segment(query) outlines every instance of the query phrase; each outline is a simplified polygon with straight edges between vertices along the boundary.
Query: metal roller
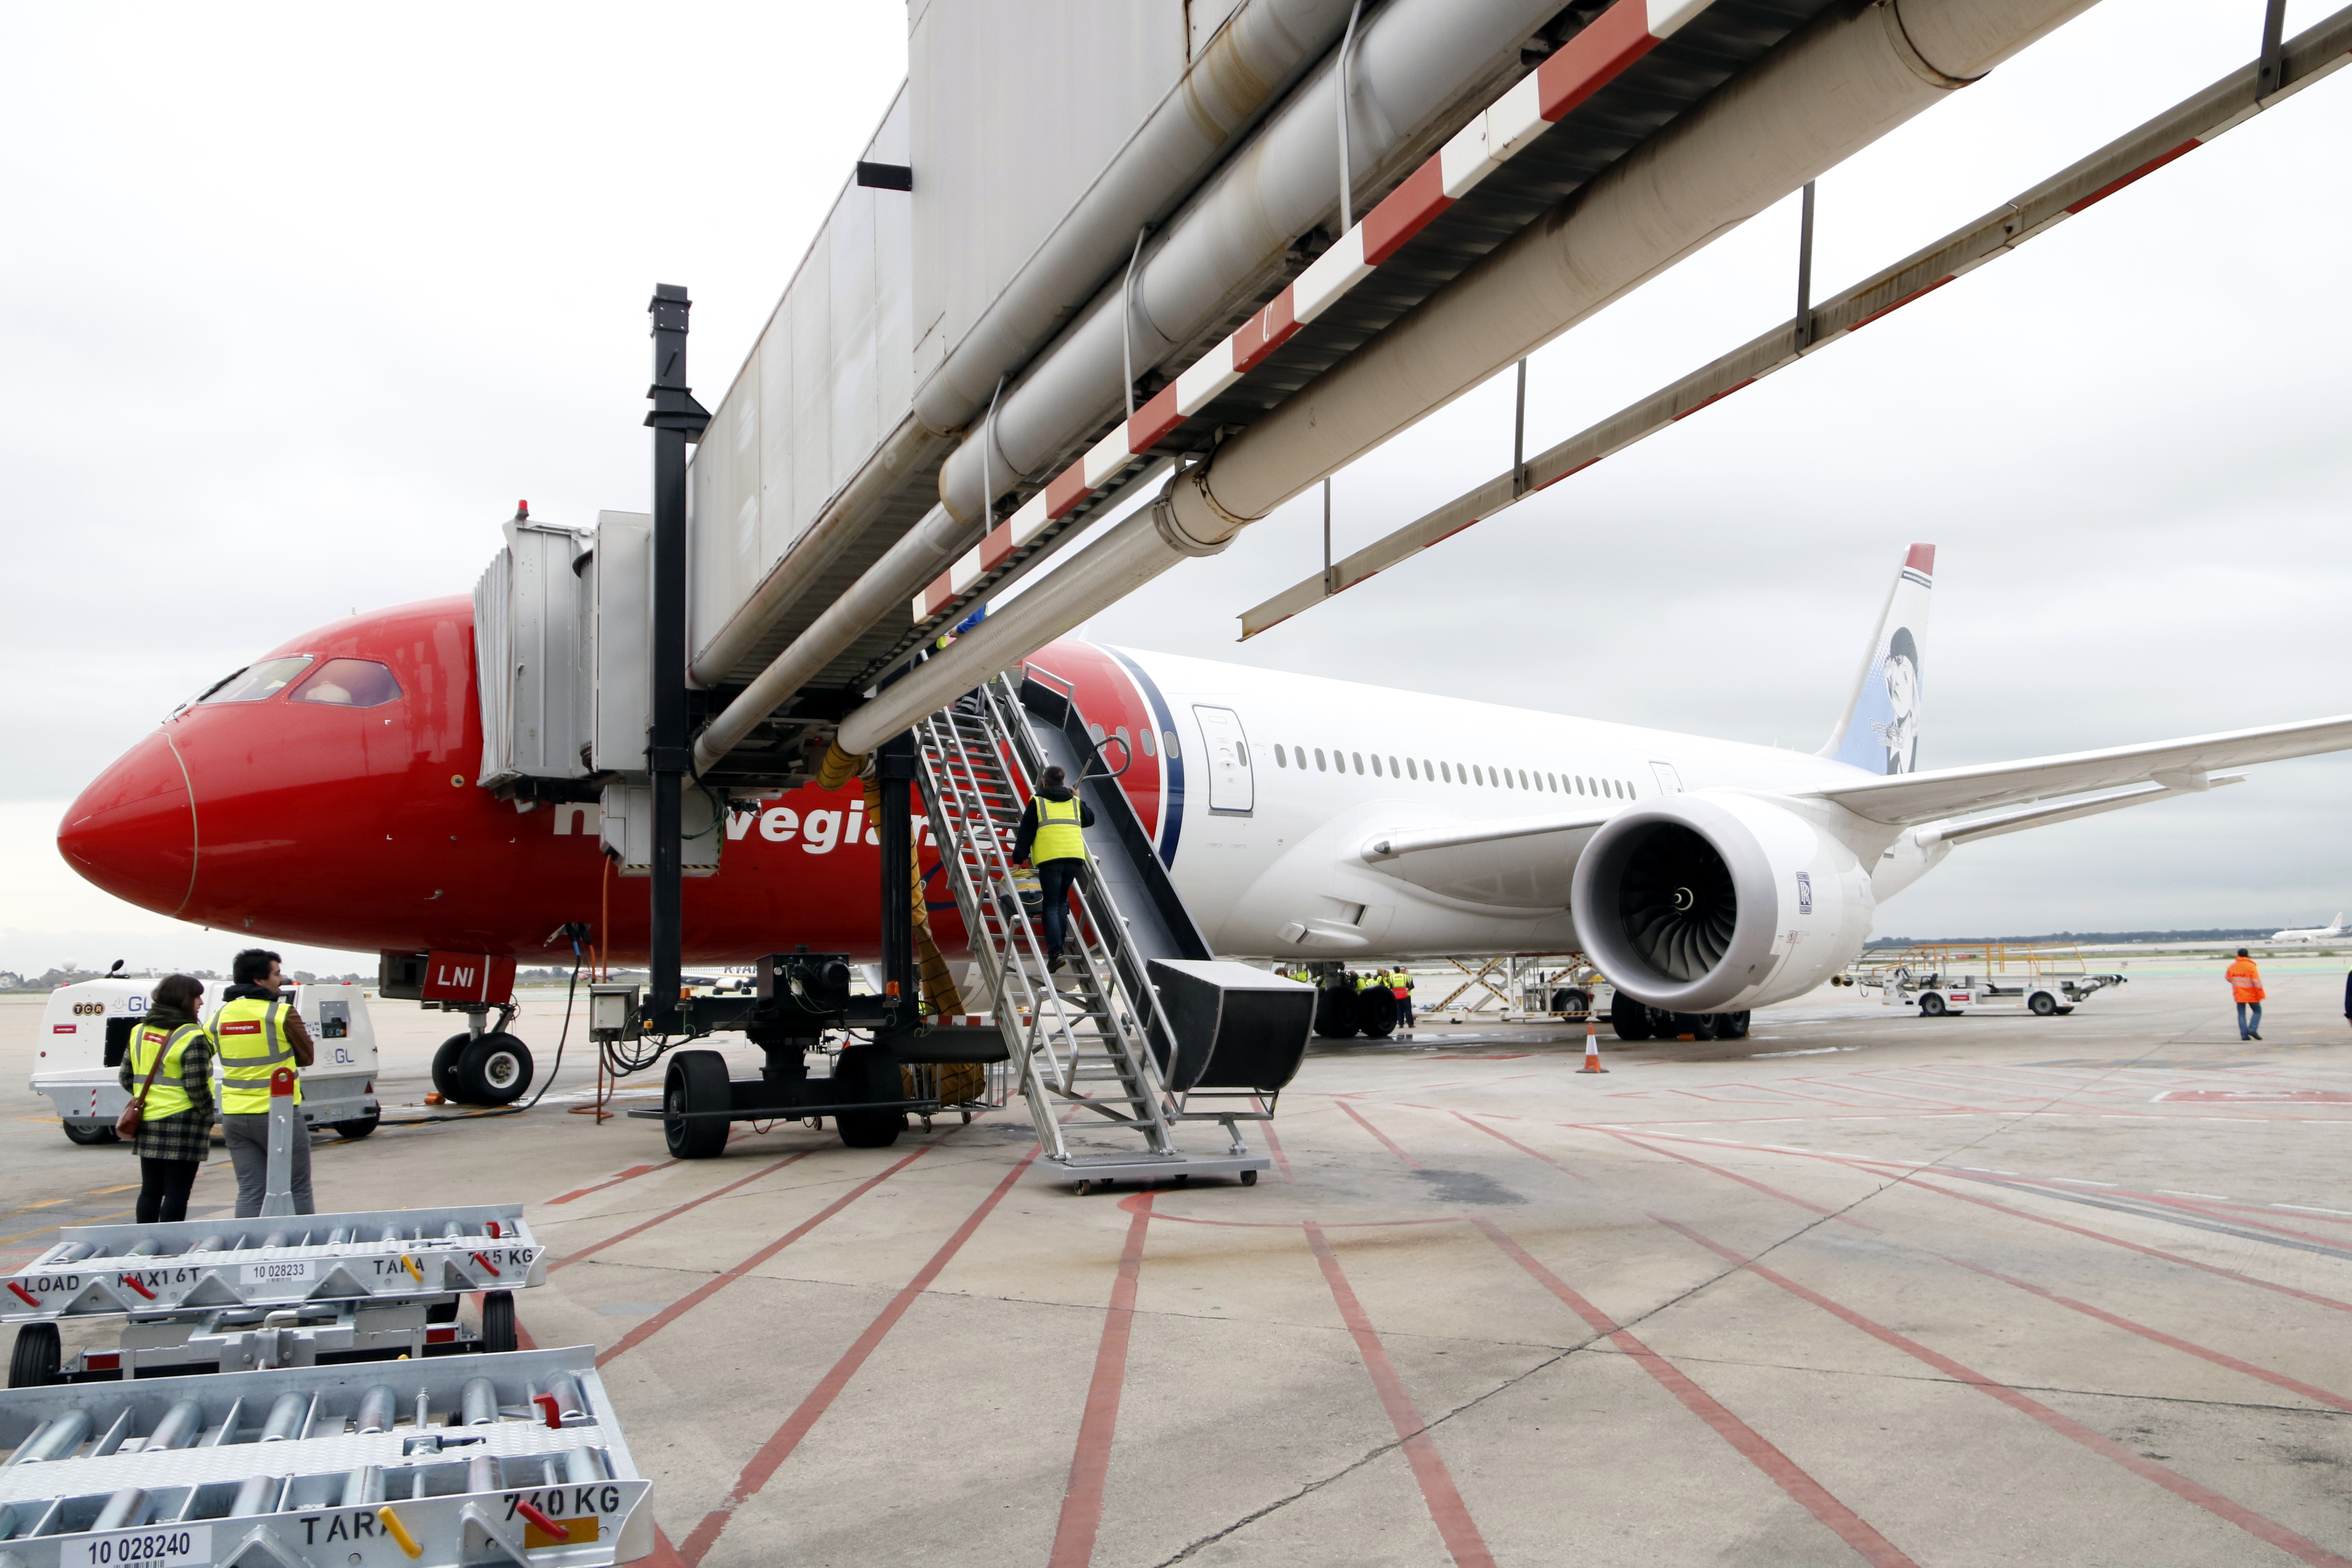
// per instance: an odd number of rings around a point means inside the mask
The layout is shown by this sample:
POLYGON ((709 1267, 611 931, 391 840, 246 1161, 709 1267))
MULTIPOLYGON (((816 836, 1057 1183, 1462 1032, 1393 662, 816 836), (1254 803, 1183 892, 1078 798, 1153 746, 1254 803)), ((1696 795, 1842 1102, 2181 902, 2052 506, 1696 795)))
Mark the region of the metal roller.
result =
POLYGON ((370 1386, 362 1395, 354 1417, 354 1430, 361 1435, 375 1434, 390 1430, 395 1423, 395 1397, 393 1390, 385 1384, 370 1386))
POLYGON ((601 1457, 595 1449, 584 1446, 569 1451, 563 1457, 564 1480, 572 1484, 586 1484, 609 1479, 608 1473, 601 1457))
POLYGON ((293 1439, 299 1437, 310 1402, 300 1394, 288 1393, 278 1396, 272 1404, 258 1441, 265 1443, 293 1439))
POLYGON ((467 1459, 467 1489, 470 1492, 491 1492, 502 1489, 499 1461, 494 1455, 478 1455, 467 1459))
POLYGON ((75 1243, 62 1250, 52 1261, 57 1265, 69 1264, 89 1257, 97 1251, 96 1246, 89 1243, 75 1243))
POLYGON ((461 1392, 461 1421, 467 1426, 495 1425, 499 1419, 499 1401, 495 1387, 488 1379, 478 1377, 467 1381, 461 1392))
POLYGON ((341 1504, 345 1507, 354 1507, 385 1501, 384 1468, 379 1465, 366 1465, 353 1468, 347 1474, 341 1504))
POLYGON ((223 1250, 226 1246, 226 1238, 218 1234, 212 1234, 198 1239, 189 1249, 190 1254, 223 1250))
POLYGON ((574 1421, 587 1415, 587 1404, 577 1381, 566 1373, 558 1373, 547 1380, 542 1392, 556 1400, 559 1418, 564 1421, 574 1421))
POLYGON ((276 1511, 278 1494, 288 1478, 265 1474, 248 1477, 242 1482, 227 1515, 233 1518, 250 1517, 276 1511))
POLYGON ((133 1527, 145 1521, 150 1494, 139 1487, 125 1487, 113 1492, 100 1510, 90 1528, 92 1531, 104 1531, 133 1527))
POLYGON ((260 1245, 265 1248, 276 1248, 289 1245, 289 1233, 284 1230, 278 1230, 268 1233, 260 1245))
POLYGON ((328 1245, 342 1245, 351 1241, 353 1235, 353 1227, 346 1226, 339 1226, 331 1228, 328 1239, 328 1245))
POLYGON ((18 1465, 70 1458, 90 1433, 92 1423, 89 1412, 75 1410, 47 1420, 17 1449, 13 1461, 18 1465))
POLYGON ((194 1398, 184 1398, 173 1403, 165 1412, 143 1444, 142 1451, 149 1452, 190 1447, 201 1434, 204 1424, 203 1408, 194 1398))

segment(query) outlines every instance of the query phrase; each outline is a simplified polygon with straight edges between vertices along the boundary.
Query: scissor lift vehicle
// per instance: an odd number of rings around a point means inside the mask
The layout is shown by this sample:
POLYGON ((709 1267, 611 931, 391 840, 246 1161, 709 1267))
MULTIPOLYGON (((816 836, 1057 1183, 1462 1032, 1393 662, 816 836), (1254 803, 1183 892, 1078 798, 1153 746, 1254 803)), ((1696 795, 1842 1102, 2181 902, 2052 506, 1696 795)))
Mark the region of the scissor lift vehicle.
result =
POLYGON ((1888 1005, 1916 1005, 1924 1016, 1945 1016, 1970 1010, 2024 1011, 2038 1016, 2063 1016, 2101 989, 2127 983, 2121 973, 2092 973, 2079 948, 2072 944, 1978 943, 1974 944, 1918 944, 1890 953, 1876 953, 1842 977, 1847 984, 1879 989, 1888 1005))
POLYGON ((352 1564, 427 1568, 490 1563, 587 1568, 643 1558, 656 1543, 648 1482, 637 1473, 587 1346, 466 1358, 258 1369, 207 1378, 13 1389, 0 1395, 0 1563, 29 1568, 329 1568, 352 1564))
POLYGON ((515 1204, 306 1215, 67 1227, 57 1243, 0 1281, 0 1321, 17 1325, 9 1386, 254 1369, 515 1349, 513 1289, 545 1283, 544 1254, 515 1204), (64 1321, 112 1318, 123 1324, 116 1349, 86 1349, 66 1362, 58 1327, 64 1321), (455 1321, 460 1294, 484 1292, 480 1333, 455 1321))

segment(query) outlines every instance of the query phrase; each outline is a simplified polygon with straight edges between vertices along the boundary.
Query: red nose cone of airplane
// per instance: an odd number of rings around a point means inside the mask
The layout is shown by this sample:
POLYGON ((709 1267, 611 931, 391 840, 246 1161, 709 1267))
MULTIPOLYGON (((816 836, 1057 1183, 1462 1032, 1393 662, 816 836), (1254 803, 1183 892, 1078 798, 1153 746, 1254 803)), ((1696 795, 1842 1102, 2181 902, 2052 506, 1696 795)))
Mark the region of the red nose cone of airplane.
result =
POLYGON ((194 889, 198 840, 194 807, 181 762, 160 730, 145 737, 93 782, 70 805, 58 829, 58 844, 68 865, 88 880, 113 895, 163 914, 176 914, 186 906, 194 889))

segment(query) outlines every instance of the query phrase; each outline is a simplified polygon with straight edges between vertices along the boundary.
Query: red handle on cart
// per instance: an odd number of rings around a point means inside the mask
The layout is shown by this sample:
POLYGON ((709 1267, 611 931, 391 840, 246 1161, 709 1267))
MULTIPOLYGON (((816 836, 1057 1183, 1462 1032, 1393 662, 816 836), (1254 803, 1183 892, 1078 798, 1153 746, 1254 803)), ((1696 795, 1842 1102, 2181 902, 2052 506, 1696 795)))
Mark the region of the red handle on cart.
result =
POLYGON ((561 1421, 558 1401, 553 1395, 542 1394, 533 1396, 532 1403, 540 1406, 547 1426, 555 1429, 561 1429, 561 1421))
POLYGON ((28 1292, 15 1280, 9 1280, 6 1287, 28 1305, 37 1310, 41 1305, 39 1299, 28 1292))
POLYGON ((498 1268, 479 1251, 474 1251, 470 1256, 494 1277, 502 1277, 498 1268))
POLYGON ((151 1300, 155 1300, 155 1293, 142 1283, 134 1275, 125 1274, 120 1277, 122 1283, 151 1300))
POLYGON ((569 1529, 530 1502, 518 1500, 515 1510, 541 1531, 560 1541, 568 1542, 571 1538, 569 1529))

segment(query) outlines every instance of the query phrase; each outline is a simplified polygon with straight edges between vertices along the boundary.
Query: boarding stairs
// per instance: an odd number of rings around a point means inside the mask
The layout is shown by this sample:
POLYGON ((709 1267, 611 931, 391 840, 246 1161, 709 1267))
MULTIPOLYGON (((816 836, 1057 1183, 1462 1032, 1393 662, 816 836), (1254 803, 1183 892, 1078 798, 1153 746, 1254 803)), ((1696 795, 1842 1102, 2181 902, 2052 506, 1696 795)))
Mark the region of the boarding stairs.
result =
POLYGON ((1274 1092, 1171 1089, 1167 1072, 1178 1043, 1153 973, 1155 960, 1222 970, 1181 908, 1140 824, 1077 716, 1070 697, 1027 672, 1001 676, 916 725, 919 782, 934 839, 987 987, 990 1009, 1014 1060, 1048 1169, 1075 1181, 1080 1193, 1108 1184, 1230 1175, 1249 1185, 1271 1161, 1249 1149, 1237 1123, 1272 1118, 1274 1092), (1061 972, 1048 973, 1041 921, 1022 905, 1012 855, 1032 783, 1046 765, 1061 765, 1096 810, 1097 826, 1086 833, 1090 863, 1075 886, 1061 972), (1229 1147, 1218 1155, 1187 1152, 1176 1142, 1180 1127, 1202 1121, 1223 1125, 1229 1147), (1062 722, 1032 722, 1040 709, 1062 722))

